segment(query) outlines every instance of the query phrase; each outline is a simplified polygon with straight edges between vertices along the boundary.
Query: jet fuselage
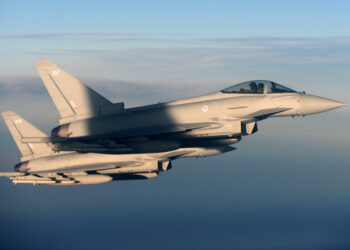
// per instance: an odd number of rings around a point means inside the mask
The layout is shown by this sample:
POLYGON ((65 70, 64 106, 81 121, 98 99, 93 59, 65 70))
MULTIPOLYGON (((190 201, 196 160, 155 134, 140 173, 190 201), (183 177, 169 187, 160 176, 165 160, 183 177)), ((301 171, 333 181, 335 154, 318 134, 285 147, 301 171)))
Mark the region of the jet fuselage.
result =
MULTIPOLYGON (((56 151, 69 151, 73 149, 82 152, 97 152, 101 149, 85 146, 96 143, 96 138, 100 143, 105 144, 104 148, 115 148, 116 145, 125 143, 124 138, 128 138, 127 144, 132 146, 132 150, 123 151, 124 147, 120 147, 115 151, 111 150, 108 152, 133 153, 161 152, 184 147, 197 146, 200 142, 213 145, 232 144, 240 140, 240 136, 254 133, 257 129, 257 121, 270 117, 307 115, 325 110, 313 109, 308 106, 307 100, 314 99, 320 103, 326 102, 334 105, 332 100, 296 92, 292 93, 254 94, 234 94, 218 92, 211 94, 172 102, 127 109, 112 115, 100 116, 84 119, 61 125, 52 130, 52 138, 68 138, 67 142, 56 144, 56 151), (130 137, 134 137, 134 142, 130 141, 130 137)), ((330 105, 325 108, 335 108, 330 105)))

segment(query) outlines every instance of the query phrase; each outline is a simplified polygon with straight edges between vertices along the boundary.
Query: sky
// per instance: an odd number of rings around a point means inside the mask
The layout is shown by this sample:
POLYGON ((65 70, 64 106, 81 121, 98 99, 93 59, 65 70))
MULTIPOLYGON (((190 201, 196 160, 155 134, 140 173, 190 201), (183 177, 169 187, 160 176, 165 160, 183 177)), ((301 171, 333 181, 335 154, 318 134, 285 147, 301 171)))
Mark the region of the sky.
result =
MULTIPOLYGON (((33 66, 34 61, 41 59, 51 60, 115 103, 122 101, 129 107, 185 98, 216 91, 240 82, 256 79, 269 79, 296 90, 350 103, 350 1, 98 1, 10 1, 2 0, 0 6, 0 111, 14 110, 47 133, 55 126, 58 114, 33 66)), ((276 118, 260 122, 258 133, 244 138, 235 146, 237 150, 221 155, 202 159, 183 159, 175 161, 172 169, 154 180, 117 182, 93 186, 62 187, 14 185, 6 179, 0 179, 0 249, 75 249, 79 248, 168 249, 321 249, 350 248, 350 156, 350 119, 349 106, 341 109, 302 118, 276 118)), ((11 171, 20 155, 3 121, 0 121, 0 171, 11 171)))

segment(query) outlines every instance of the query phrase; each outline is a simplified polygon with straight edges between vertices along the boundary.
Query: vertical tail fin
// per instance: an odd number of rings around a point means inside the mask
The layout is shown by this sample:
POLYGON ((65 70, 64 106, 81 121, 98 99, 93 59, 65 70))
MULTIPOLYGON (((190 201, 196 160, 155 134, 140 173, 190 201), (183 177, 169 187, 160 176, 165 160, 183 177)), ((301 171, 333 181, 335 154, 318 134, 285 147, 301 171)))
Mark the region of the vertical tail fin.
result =
POLYGON ((23 143, 21 139, 24 137, 46 137, 48 136, 30 123, 14 112, 12 111, 6 111, 1 114, 19 150, 23 156, 37 155, 50 154, 52 151, 49 145, 45 143, 23 143))
POLYGON ((71 75, 50 61, 48 60, 37 60, 34 64, 40 76, 52 99, 59 113, 63 119, 60 120, 65 121, 73 120, 88 114, 94 114, 98 111, 100 106, 112 104, 111 102, 92 89, 88 87, 71 75))

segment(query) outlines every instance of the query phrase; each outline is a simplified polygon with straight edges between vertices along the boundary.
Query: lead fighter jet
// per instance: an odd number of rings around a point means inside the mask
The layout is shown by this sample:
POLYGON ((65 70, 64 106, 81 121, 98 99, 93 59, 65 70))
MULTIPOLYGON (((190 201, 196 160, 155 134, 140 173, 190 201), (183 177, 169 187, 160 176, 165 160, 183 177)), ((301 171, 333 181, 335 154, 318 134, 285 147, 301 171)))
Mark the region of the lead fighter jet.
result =
POLYGON ((52 129, 50 137, 12 111, 3 112, 2 115, 22 155, 19 163, 15 165, 15 172, 1 172, 0 176, 6 176, 16 183, 23 183, 61 185, 73 185, 105 183, 114 180, 123 180, 152 178, 171 168, 171 161, 183 157, 200 157, 224 153, 236 149, 230 145, 240 141, 242 137, 257 132, 257 122, 272 117, 295 116, 304 116, 326 111, 345 106, 344 103, 295 91, 272 81, 258 80, 243 82, 214 93, 181 100, 133 108, 125 108, 123 103, 113 103, 82 83, 55 64, 47 60, 35 61, 35 66, 60 115, 59 126, 52 129))

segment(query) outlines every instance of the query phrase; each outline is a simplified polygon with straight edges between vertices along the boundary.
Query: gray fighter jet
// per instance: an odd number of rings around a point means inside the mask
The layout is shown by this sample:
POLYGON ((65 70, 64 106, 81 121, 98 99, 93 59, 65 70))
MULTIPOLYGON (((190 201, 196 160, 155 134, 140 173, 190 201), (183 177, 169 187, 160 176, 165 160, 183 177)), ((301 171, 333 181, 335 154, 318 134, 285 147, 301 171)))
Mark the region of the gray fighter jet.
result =
POLYGON ((257 122, 272 117, 295 116, 305 116, 338 108, 347 105, 340 102, 295 91, 272 81, 264 80, 249 81, 237 84, 217 92, 192 98, 134 108, 125 108, 123 103, 113 103, 108 100, 48 60, 35 61, 35 66, 60 115, 59 126, 53 129, 49 137, 14 112, 8 111, 1 113, 22 155, 20 162, 15 167, 15 172, 2 172, 0 176, 7 176, 15 183, 49 184, 54 185, 72 185, 105 183, 114 180, 123 180, 152 178, 171 168, 171 161, 183 157, 201 157, 224 153, 235 149, 231 145, 241 140, 242 136, 254 134, 258 130, 257 122))

